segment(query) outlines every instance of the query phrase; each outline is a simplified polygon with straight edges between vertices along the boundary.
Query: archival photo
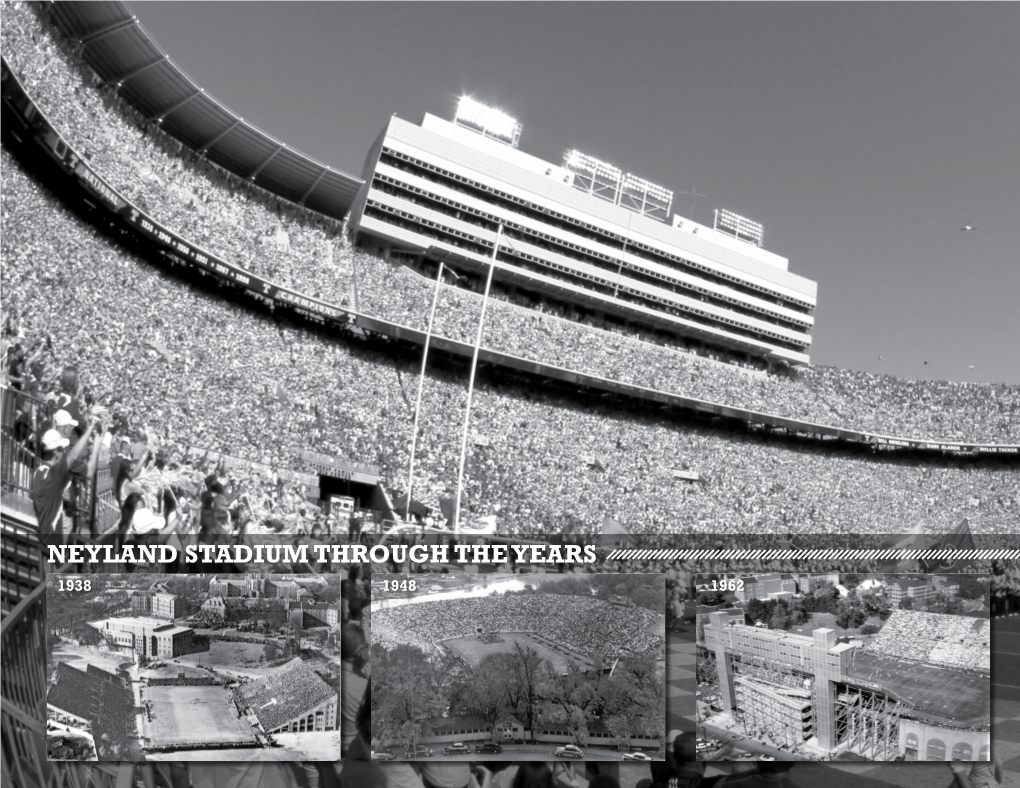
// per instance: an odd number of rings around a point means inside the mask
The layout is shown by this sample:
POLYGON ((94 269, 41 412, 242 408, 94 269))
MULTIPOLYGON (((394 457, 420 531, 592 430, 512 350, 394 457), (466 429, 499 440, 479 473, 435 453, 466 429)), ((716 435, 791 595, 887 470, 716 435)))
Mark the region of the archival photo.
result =
POLYGON ((991 642, 988 574, 876 574, 775 572, 767 574, 700 575, 697 579, 697 751, 699 760, 988 761, 990 757, 991 642))
POLYGON ((372 755, 374 759, 549 760, 562 759, 651 761, 665 758, 665 574, 599 574, 585 576, 539 573, 520 575, 389 575, 372 585, 372 755))
POLYGON ((131 573, 49 576, 46 594, 47 750, 50 760, 335 760, 340 758, 340 578, 333 575, 156 575, 131 573))

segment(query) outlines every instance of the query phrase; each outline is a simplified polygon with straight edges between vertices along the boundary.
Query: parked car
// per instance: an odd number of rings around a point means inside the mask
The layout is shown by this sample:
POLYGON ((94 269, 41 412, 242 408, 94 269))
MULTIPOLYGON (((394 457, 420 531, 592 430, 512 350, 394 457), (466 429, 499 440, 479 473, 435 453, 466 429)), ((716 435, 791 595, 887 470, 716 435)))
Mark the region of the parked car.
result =
POLYGON ((371 760, 389 760, 394 758, 395 756, 393 753, 384 751, 376 751, 372 750, 371 753, 371 760))
POLYGON ((626 761, 636 761, 649 762, 654 760, 644 752, 633 752, 631 753, 624 754, 621 760, 626 761))
POLYGON ((415 759, 434 756, 435 750, 424 745, 417 745, 417 747, 405 749, 404 758, 415 759))
POLYGON ((459 742, 446 746, 443 751, 445 755, 470 754, 471 750, 469 746, 461 742, 459 742))
POLYGON ((766 754, 762 754, 759 759, 761 761, 774 761, 777 759, 774 757, 766 754))
POLYGON ((497 754, 502 752, 502 748, 499 743, 490 741, 480 745, 476 745, 475 750, 476 753, 480 753, 497 754))
POLYGON ((564 745, 566 746, 557 747, 553 753, 555 757, 559 757, 583 759, 584 755, 581 749, 574 745, 564 745))

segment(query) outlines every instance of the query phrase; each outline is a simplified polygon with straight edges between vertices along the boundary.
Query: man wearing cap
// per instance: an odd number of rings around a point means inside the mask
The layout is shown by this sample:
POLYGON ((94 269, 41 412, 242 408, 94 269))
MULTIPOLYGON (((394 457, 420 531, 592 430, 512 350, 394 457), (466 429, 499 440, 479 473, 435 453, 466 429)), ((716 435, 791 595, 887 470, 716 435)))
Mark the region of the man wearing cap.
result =
MULTIPOLYGON (((40 535, 67 535, 73 529, 73 519, 64 513, 64 494, 69 486, 73 468, 76 473, 86 471, 79 462, 88 444, 98 420, 93 420, 82 435, 67 452, 70 441, 64 432, 71 432, 78 423, 65 411, 58 411, 54 418, 55 428, 46 431, 42 438, 42 462, 32 475, 31 494, 40 535)), ((99 441, 92 454, 97 458, 99 441)))

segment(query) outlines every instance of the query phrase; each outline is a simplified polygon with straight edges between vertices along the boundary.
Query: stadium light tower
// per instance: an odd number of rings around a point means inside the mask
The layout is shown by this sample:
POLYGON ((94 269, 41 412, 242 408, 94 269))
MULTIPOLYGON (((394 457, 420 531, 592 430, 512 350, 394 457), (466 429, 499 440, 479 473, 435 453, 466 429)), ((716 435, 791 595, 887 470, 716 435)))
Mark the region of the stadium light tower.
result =
POLYGON ((463 430, 454 513, 454 531, 457 536, 461 533, 460 520, 464 472, 472 397, 479 353, 489 294, 496 262, 502 240, 504 228, 500 222, 490 263, 478 326, 470 373, 463 430))

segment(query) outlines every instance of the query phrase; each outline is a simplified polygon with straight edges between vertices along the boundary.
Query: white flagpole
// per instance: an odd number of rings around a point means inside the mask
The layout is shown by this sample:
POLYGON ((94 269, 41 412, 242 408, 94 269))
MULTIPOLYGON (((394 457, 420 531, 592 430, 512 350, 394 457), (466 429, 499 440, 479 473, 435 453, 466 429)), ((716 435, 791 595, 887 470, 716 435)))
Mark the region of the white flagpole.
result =
POLYGON ((409 512, 412 498, 413 478, 421 403, 423 392, 423 385, 429 347, 433 329, 433 324, 444 267, 444 263, 440 261, 436 282, 422 358, 414 416, 407 491, 407 499, 405 509, 405 521, 409 520, 409 512))
POLYGON ((459 535, 461 528, 460 519, 463 481, 472 397, 479 353, 488 299, 496 261, 503 235, 503 225, 499 224, 487 278, 483 299, 474 349, 467 396, 462 439, 454 514, 454 522, 455 534, 459 535))

